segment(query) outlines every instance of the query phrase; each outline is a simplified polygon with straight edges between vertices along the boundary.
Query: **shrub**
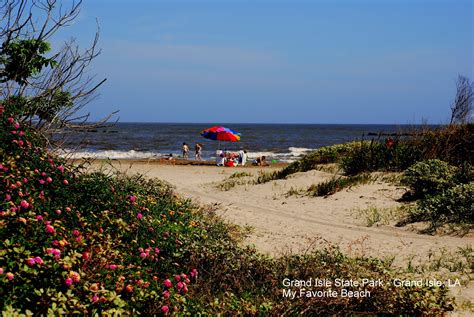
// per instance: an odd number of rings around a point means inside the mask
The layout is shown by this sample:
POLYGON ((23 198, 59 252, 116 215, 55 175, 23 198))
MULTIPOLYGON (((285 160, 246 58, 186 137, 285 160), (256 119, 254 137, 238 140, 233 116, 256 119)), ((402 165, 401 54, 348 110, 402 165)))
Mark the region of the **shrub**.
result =
POLYGON ((406 170, 401 182, 410 187, 415 197, 421 198, 430 195, 435 195, 455 185, 457 177, 458 168, 454 167, 443 161, 436 159, 424 161, 416 163, 406 170))
POLYGON ((387 142, 373 140, 370 142, 362 142, 357 146, 353 148, 351 152, 342 159, 341 166, 347 175, 355 175, 362 172, 379 171, 377 170, 390 171, 401 171, 407 168, 421 158, 421 150, 412 147, 411 144, 406 141, 402 140, 387 142))
POLYGON ((189 257, 185 245, 204 232, 192 216, 193 208, 189 202, 179 200, 172 194, 168 185, 158 181, 147 181, 142 178, 118 177, 101 173, 79 174, 66 162, 47 153, 43 148, 34 146, 34 132, 21 125, 12 117, 3 116, 0 111, 0 120, 2 136, 0 170, 0 277, 0 295, 2 299, 2 310, 12 314, 29 311, 38 314, 105 314, 141 312, 151 315, 170 309, 183 310, 183 302, 191 282, 195 282, 196 272, 183 259, 189 257))
POLYGON ((411 211, 409 222, 420 221, 430 221, 431 225, 431 229, 436 229, 441 225, 446 223, 467 224, 474 224, 474 181, 467 184, 460 184, 454 187, 450 188, 438 195, 432 196, 418 202, 417 206, 411 211))
POLYGON ((305 172, 317 168, 319 164, 335 163, 341 159, 345 155, 350 152, 353 147, 357 146, 361 142, 350 142, 346 143, 322 147, 312 152, 305 155, 299 160, 293 162, 281 170, 273 172, 269 172, 262 174, 256 179, 255 183, 259 184, 278 179, 283 179, 294 173, 301 172, 305 172))

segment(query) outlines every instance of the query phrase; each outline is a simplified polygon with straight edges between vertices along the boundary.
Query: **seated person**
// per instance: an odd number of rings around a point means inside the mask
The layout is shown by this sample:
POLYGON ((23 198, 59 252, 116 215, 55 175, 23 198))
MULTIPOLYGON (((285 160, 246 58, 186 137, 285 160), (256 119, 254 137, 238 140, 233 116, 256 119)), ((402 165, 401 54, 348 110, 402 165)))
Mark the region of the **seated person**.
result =
POLYGON ((253 165, 258 166, 267 166, 268 164, 266 162, 266 156, 262 156, 260 157, 259 157, 253 161, 253 165))

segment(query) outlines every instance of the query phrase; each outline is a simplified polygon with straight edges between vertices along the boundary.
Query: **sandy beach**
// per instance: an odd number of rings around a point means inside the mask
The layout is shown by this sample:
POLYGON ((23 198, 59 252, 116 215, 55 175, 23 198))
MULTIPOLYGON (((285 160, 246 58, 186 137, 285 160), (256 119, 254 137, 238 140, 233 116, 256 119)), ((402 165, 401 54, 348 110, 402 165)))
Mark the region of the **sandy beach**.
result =
MULTIPOLYGON (((151 178, 156 177, 171 183, 180 195, 191 198, 198 203, 214 206, 218 214, 234 224, 253 227, 246 243, 253 244, 262 252, 275 256, 288 252, 303 252, 316 242, 319 244, 323 241, 340 245, 346 253, 357 255, 373 255, 381 258, 395 256, 395 263, 405 262, 409 259, 416 262, 427 260, 429 256, 444 248, 448 251, 456 251, 458 247, 473 246, 474 238, 471 233, 463 237, 446 235, 427 235, 417 233, 413 226, 399 227, 394 226, 395 221, 389 217, 383 222, 369 227, 363 211, 374 207, 382 211, 392 209, 400 204, 396 200, 404 193, 404 189, 382 181, 354 187, 344 190, 326 198, 291 195, 286 194, 291 189, 300 189, 328 179, 334 174, 314 170, 303 173, 297 173, 284 180, 278 180, 256 185, 245 184, 235 186, 226 191, 217 187, 234 173, 244 172, 256 176, 261 171, 271 171, 282 167, 242 167, 230 168, 207 165, 172 165, 149 162, 121 161, 114 161, 113 165, 118 169, 129 174, 141 173, 151 178)), ((94 167, 100 166, 101 162, 95 162, 94 167)))

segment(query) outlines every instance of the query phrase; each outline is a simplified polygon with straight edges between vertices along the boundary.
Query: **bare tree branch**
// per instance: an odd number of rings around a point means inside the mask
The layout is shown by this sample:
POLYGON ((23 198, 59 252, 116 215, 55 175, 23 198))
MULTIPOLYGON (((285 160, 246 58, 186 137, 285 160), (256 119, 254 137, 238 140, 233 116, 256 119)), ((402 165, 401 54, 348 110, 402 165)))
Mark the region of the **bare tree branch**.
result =
MULTIPOLYGON (((22 81, 16 81, 11 78, 5 78, 5 66, 2 62, 5 48, 14 43, 24 40, 33 40, 34 46, 32 51, 36 53, 42 43, 46 43, 56 32, 76 20, 80 12, 82 0, 59 1, 55 0, 5 0, 0 5, 0 39, 1 43, 0 54, 0 97, 7 101, 11 98, 23 98, 25 111, 21 120, 29 122, 47 135, 64 128, 79 128, 93 125, 87 122, 89 115, 77 116, 76 114, 97 96, 97 90, 107 79, 103 79, 96 82, 95 76, 88 74, 88 68, 101 51, 98 47, 100 29, 98 23, 96 33, 90 46, 82 51, 73 39, 65 42, 48 60, 53 60, 54 64, 43 66, 41 71, 32 75, 22 81)), ((114 113, 99 121, 96 125, 101 126, 110 119, 114 113)))
POLYGON ((450 124, 461 123, 465 123, 471 120, 472 107, 473 107, 474 92, 473 85, 468 78, 461 75, 459 75, 456 84, 457 89, 455 99, 451 108, 451 117, 450 124))

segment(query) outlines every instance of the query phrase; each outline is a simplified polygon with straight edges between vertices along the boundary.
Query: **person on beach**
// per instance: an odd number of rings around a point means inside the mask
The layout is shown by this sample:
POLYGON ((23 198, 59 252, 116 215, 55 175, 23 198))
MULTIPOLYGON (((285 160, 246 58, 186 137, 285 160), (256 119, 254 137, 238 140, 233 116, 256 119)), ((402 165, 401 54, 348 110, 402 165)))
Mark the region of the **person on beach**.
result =
POLYGON ((216 153, 216 162, 217 166, 224 166, 225 162, 225 156, 223 151, 221 150, 217 150, 216 153))
POLYGON ((202 159, 201 155, 202 149, 202 145, 200 143, 196 143, 195 146, 195 159, 199 161, 203 160, 202 159))
POLYGON ((238 162, 239 164, 243 166, 245 166, 247 159, 247 151, 242 149, 239 151, 238 162))
POLYGON ((253 161, 253 165, 258 166, 267 166, 268 164, 266 162, 266 156, 262 156, 257 158, 253 161))
POLYGON ((188 159, 189 155, 189 146, 184 142, 183 141, 182 151, 182 155, 184 159, 188 159))

